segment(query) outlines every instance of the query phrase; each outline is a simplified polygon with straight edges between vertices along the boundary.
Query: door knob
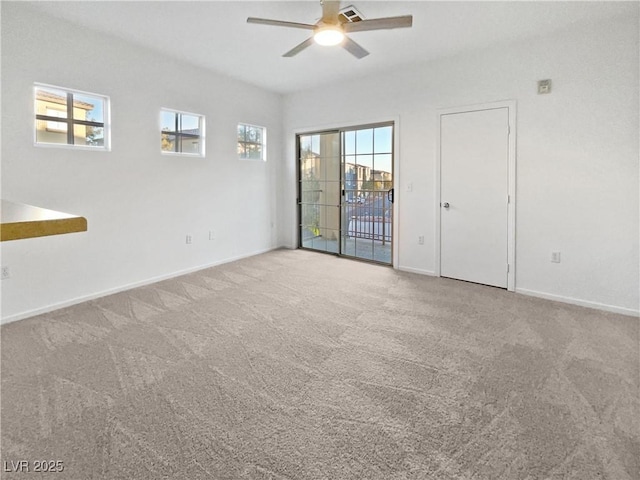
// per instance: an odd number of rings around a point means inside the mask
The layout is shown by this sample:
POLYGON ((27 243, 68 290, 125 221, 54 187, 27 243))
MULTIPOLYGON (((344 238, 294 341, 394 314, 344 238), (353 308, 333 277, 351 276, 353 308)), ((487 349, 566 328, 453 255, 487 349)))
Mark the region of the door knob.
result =
POLYGON ((450 206, 448 202, 444 202, 440 204, 442 205, 441 206, 448 209, 450 206))

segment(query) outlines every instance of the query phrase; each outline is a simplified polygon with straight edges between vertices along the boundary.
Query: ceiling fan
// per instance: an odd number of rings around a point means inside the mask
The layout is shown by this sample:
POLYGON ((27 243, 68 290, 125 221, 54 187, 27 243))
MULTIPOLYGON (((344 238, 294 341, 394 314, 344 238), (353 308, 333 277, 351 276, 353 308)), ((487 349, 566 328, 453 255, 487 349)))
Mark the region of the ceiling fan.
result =
POLYGON ((311 45, 314 41, 320 45, 329 46, 340 45, 350 53, 359 59, 369 55, 368 51, 347 36, 348 33, 385 29, 406 28, 412 26, 412 15, 408 15, 393 17, 388 17, 350 22, 340 20, 340 2, 332 0, 321 0, 322 12, 322 18, 315 24, 309 24, 252 17, 247 18, 248 23, 287 27, 313 30, 313 36, 304 41, 283 55, 283 57, 293 57, 311 45))

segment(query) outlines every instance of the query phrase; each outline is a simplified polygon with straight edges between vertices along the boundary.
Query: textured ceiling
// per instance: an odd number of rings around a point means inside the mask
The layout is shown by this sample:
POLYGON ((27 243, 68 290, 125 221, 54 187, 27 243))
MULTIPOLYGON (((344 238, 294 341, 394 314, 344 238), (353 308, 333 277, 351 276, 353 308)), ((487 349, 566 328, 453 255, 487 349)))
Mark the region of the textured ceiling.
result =
POLYGON ((638 15, 638 4, 634 2, 460 2, 351 1, 343 2, 342 6, 354 5, 366 19, 410 14, 414 16, 413 28, 407 29, 354 33, 350 36, 372 54, 359 61, 341 48, 312 46, 294 58, 282 58, 282 54, 309 36, 306 30, 246 24, 247 16, 263 17, 314 24, 321 12, 319 1, 305 0, 288 2, 210 1, 143 1, 133 2, 103 1, 69 2, 63 1, 30 3, 31 8, 156 50, 199 66, 281 93, 296 91, 357 76, 370 75, 404 65, 429 60, 491 45, 539 36, 577 24, 592 24, 623 15, 638 15))

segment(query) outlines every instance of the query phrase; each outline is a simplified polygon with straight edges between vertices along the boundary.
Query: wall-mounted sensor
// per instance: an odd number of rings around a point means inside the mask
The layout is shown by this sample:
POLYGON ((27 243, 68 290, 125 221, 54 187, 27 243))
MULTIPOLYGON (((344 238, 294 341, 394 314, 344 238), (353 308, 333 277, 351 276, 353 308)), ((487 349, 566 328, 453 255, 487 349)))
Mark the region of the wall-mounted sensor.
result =
POLYGON ((551 79, 548 79, 544 80, 540 80, 537 82, 538 88, 538 94, 549 94, 551 91, 551 79))

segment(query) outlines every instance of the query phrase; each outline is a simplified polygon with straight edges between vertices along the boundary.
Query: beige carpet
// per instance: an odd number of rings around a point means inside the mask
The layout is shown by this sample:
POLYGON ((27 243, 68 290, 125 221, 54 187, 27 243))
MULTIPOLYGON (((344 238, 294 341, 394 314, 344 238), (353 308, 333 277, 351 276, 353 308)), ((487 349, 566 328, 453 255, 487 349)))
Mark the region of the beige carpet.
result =
POLYGON ((22 461, 53 460, 63 461, 64 471, 58 474, 3 473, 2 478, 111 479, 543 479, 639 479, 639 319, 535 299, 484 286, 420 276, 312 252, 280 250, 2 326, 2 470, 22 461))

